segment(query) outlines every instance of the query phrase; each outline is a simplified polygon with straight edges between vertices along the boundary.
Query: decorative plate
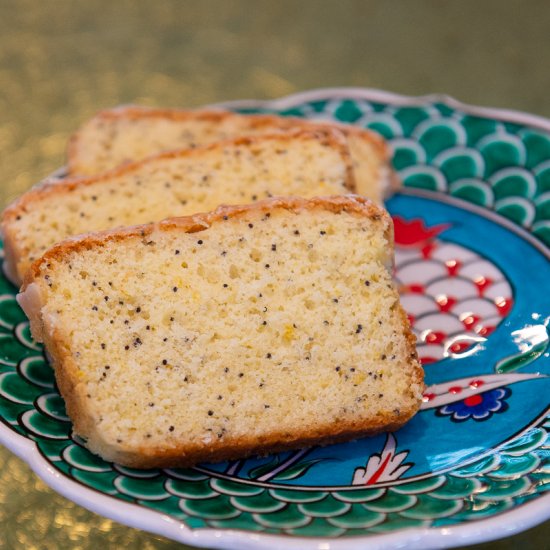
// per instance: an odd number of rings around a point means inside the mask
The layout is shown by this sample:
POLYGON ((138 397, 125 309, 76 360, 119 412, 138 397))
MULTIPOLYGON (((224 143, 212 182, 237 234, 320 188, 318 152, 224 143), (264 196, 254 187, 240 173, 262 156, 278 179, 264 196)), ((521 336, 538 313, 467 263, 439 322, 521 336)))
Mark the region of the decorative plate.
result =
POLYGON ((54 489, 87 508, 121 522, 194 545, 227 548, 343 548, 439 548, 504 537, 550 518, 550 448, 549 265, 550 225, 550 122, 530 115, 468 107, 446 97, 407 98, 369 90, 343 89, 310 92, 271 102, 241 102, 224 105, 243 112, 272 112, 303 117, 341 121, 376 130, 390 141, 394 164, 405 186, 387 205, 396 225, 396 279, 416 335, 428 385, 420 413, 399 432, 322 448, 317 447, 265 457, 186 469, 137 471, 108 463, 89 453, 71 433, 71 426, 41 347, 30 339, 28 323, 15 302, 16 289, 0 276, 0 441, 27 462, 54 489))

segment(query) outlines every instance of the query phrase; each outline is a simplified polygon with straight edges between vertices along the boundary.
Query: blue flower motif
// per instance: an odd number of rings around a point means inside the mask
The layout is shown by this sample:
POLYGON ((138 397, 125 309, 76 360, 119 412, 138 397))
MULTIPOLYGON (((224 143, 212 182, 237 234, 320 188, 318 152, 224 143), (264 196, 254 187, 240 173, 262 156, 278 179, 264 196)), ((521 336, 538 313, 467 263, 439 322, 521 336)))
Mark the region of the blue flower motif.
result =
POLYGON ((494 413, 503 413, 508 409, 508 405, 505 400, 511 395, 511 390, 505 387, 498 388, 471 396, 459 401, 442 406, 436 412, 436 416, 450 416, 453 422, 463 422, 469 419, 479 422, 485 421, 492 417, 494 413))

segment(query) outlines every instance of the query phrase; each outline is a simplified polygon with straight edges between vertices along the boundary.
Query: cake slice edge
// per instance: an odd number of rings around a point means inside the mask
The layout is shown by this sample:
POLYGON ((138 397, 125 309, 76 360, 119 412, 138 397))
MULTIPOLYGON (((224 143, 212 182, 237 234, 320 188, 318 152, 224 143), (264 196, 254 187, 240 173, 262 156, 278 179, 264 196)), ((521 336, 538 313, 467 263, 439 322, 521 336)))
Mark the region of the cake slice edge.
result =
MULTIPOLYGON (((265 454, 305 446, 334 443, 380 432, 396 430, 409 420, 419 409, 423 386, 423 374, 415 351, 415 339, 410 330, 407 317, 399 305, 402 329, 406 335, 410 365, 413 370, 412 385, 416 387, 415 395, 416 403, 408 409, 402 409, 398 422, 389 418, 379 417, 368 426, 363 422, 348 422, 335 429, 334 423, 303 434, 297 439, 296 434, 274 433, 263 439, 242 437, 223 448, 209 448, 202 445, 161 449, 144 447, 137 454, 135 449, 128 451, 105 442, 95 428, 94 414, 81 405, 86 401, 82 397, 76 374, 77 365, 63 344, 62 330, 55 325, 55 320, 46 318, 41 313, 43 298, 37 278, 42 263, 75 250, 89 247, 130 236, 146 237, 155 230, 168 231, 175 229, 190 233, 198 232, 227 217, 237 217, 252 211, 268 212, 274 208, 285 208, 296 211, 303 209, 321 208, 335 212, 347 211, 362 216, 389 220, 389 215, 362 197, 351 196, 312 199, 284 198, 271 199, 246 206, 223 206, 210 213, 166 220, 158 223, 73 238, 53 247, 40 259, 35 262, 26 276, 18 301, 30 320, 33 336, 39 341, 44 341, 51 357, 60 390, 66 401, 68 410, 74 422, 76 433, 88 434, 88 447, 106 458, 128 466, 140 468, 177 466, 186 467, 201 461, 218 461, 246 456, 251 454, 265 454)), ((391 265, 392 256, 388 254, 387 267, 391 265)), ((387 226, 390 233, 392 225, 390 221, 387 226)))
MULTIPOLYGON (((174 161, 186 161, 195 163, 200 167, 203 160, 213 154, 221 155, 228 149, 248 148, 268 146, 278 142, 286 142, 289 148, 298 143, 316 140, 321 145, 329 147, 334 155, 338 155, 345 166, 345 177, 342 184, 347 193, 356 193, 357 189, 352 160, 348 144, 344 135, 341 131, 332 127, 318 126, 320 127, 302 127, 286 133, 269 133, 235 137, 196 147, 166 151, 138 160, 118 166, 107 172, 89 176, 69 177, 53 182, 44 181, 43 184, 32 188, 16 199, 3 210, 0 217, 0 229, 4 242, 4 270, 8 278, 16 285, 22 284, 24 274, 30 263, 26 258, 32 251, 19 237, 16 221, 25 216, 39 205, 60 196, 66 197, 73 193, 88 188, 98 187, 101 194, 101 186, 119 178, 139 177, 156 166, 174 161)), ((184 178, 182 182, 173 184, 173 188, 182 187, 184 192, 189 182, 184 178)), ((115 226, 132 225, 115 219, 115 226)), ((275 196, 286 195, 285 189, 281 189, 275 196)))
MULTIPOLYGON (((283 116, 275 114, 243 114, 218 108, 178 109, 145 107, 140 105, 123 105, 108 109, 101 110, 81 125, 79 129, 70 136, 66 154, 69 174, 89 174, 99 171, 90 167, 93 163, 85 161, 87 147, 85 137, 87 132, 96 125, 100 126, 118 120, 140 121, 147 120, 167 120, 174 123, 182 124, 198 121, 220 126, 242 125, 239 135, 255 134, 259 132, 268 133, 276 130, 288 131, 294 128, 311 128, 328 127, 337 129, 343 132, 347 139, 356 165, 362 155, 362 148, 372 149, 378 160, 378 180, 375 200, 380 203, 394 193, 401 185, 399 178, 391 167, 391 153, 389 145, 381 136, 372 130, 336 121, 283 116)), ((364 194, 363 186, 360 180, 358 193, 364 194)), ((370 182, 370 177, 366 176, 366 181, 370 182)), ((360 174, 362 167, 358 166, 360 174)))

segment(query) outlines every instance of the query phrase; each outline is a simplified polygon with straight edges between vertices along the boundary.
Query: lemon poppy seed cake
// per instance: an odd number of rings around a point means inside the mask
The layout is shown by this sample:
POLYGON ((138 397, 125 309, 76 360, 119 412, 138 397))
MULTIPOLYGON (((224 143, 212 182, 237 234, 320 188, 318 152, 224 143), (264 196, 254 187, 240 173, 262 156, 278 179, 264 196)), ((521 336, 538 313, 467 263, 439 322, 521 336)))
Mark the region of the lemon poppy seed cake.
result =
POLYGON ((161 151, 180 148, 194 147, 233 137, 271 133, 275 131, 286 132, 298 129, 337 128, 345 135, 353 158, 357 184, 357 192, 379 203, 398 186, 398 181, 390 166, 390 155, 388 146, 380 136, 371 131, 355 126, 267 114, 242 114, 218 110, 192 110, 158 109, 135 106, 127 106, 102 111, 85 123, 71 138, 67 154, 68 173, 86 175, 95 174, 111 169, 125 162, 140 159, 161 151))
POLYGON ((164 153, 99 176, 72 179, 31 189, 4 211, 2 222, 5 246, 5 271, 18 284, 30 264, 52 245, 70 236, 117 227, 157 221, 165 218, 212 210, 221 204, 242 204, 277 195, 294 195, 307 197, 355 192, 355 185, 351 158, 344 136, 336 130, 318 129, 284 134, 237 138, 194 149, 164 153))
POLYGON ((34 338, 45 342, 76 433, 85 440, 88 448, 106 459, 137 468, 183 466, 350 439, 400 427, 419 410, 424 380, 409 325, 392 282, 392 223, 387 213, 359 196, 339 196, 313 199, 275 198, 245 206, 221 207, 213 212, 71 239, 50 249, 29 271, 18 300, 29 317, 34 338))

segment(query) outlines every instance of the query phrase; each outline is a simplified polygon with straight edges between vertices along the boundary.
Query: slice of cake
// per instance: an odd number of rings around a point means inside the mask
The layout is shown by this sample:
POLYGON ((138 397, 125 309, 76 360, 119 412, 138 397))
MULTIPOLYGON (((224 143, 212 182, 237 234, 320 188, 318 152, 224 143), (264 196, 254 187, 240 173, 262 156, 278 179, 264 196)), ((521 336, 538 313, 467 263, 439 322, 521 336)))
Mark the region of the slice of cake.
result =
POLYGON ((198 148, 165 153, 115 170, 102 175, 68 180, 35 188, 25 194, 4 212, 1 225, 5 241, 5 265, 8 276, 19 284, 30 264, 52 245, 70 236, 100 230, 161 220, 165 218, 212 210, 221 204, 242 204, 277 195, 312 196, 355 192, 352 163, 346 140, 339 131, 331 129, 318 129, 281 134, 238 138, 198 148))
POLYGON ((107 459, 138 468, 183 466, 345 440, 400 427, 419 410, 424 378, 409 325, 392 282, 392 222, 387 213, 360 197, 341 196, 316 199, 276 198, 241 207, 221 207, 213 212, 68 240, 50 249, 29 271, 18 300, 29 317, 34 338, 46 344, 75 432, 86 441, 89 449, 107 459))
MULTIPOLYGON (((141 159, 153 153, 178 148, 193 147, 232 137, 294 130, 298 128, 317 128, 328 123, 319 123, 297 118, 272 115, 245 115, 231 112, 208 110, 191 111, 147 108, 132 106, 102 111, 83 125, 72 138, 68 150, 68 169, 71 174, 96 174, 110 169, 130 160, 141 159)), ((333 124, 328 127, 337 127, 346 135, 354 162, 357 184, 357 192, 379 203, 397 187, 397 179, 391 170, 389 162, 390 154, 386 144, 377 134, 361 128, 342 124, 333 124)))

